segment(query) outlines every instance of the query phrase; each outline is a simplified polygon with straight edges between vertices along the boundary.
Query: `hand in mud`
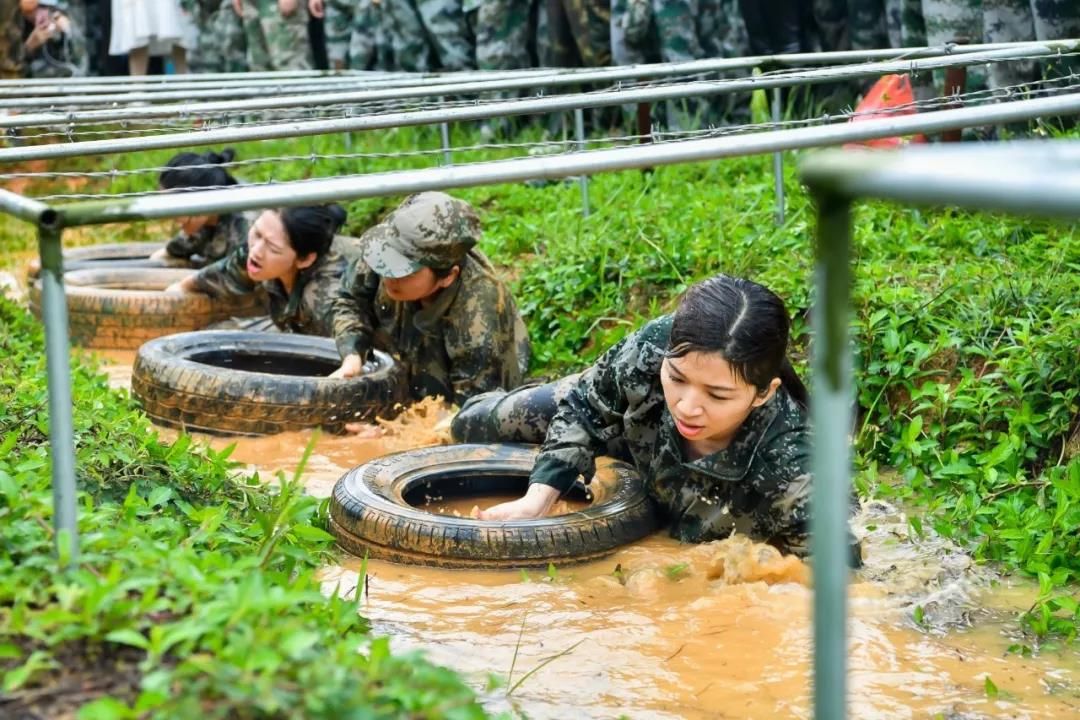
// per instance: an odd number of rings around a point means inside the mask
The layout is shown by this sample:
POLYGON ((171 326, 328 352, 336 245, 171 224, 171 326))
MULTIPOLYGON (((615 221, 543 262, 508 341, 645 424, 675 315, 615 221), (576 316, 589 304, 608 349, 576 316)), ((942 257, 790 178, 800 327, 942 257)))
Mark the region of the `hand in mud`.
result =
POLYGON ((505 521, 523 519, 531 519, 544 516, 559 497, 559 491, 553 487, 539 483, 532 483, 525 496, 517 500, 501 503, 478 513, 478 518, 484 520, 505 521))
POLYGON ((361 439, 375 439, 383 437, 385 433, 385 429, 381 426, 367 423, 345 423, 345 431, 361 439))
POLYGON ((346 355, 340 367, 329 376, 331 378, 343 379, 350 378, 360 375, 364 372, 364 367, 359 354, 354 353, 346 355))

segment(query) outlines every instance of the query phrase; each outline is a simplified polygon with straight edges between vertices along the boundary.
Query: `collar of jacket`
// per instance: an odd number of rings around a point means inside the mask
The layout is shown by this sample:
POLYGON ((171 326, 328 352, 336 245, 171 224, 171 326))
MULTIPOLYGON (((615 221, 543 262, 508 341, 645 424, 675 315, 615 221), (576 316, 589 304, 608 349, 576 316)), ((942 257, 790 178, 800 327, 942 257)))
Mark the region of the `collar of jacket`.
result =
POLYGON ((283 317, 290 318, 297 316, 302 301, 305 288, 318 271, 325 261, 327 253, 316 259, 314 263, 298 272, 292 291, 286 296, 283 283, 279 280, 264 283, 268 293, 276 297, 279 301, 286 300, 283 317))
POLYGON ((665 402, 660 430, 661 447, 666 446, 677 448, 685 466, 701 473, 726 481, 739 481, 746 476, 769 432, 780 413, 780 404, 784 399, 777 393, 765 403, 752 411, 726 448, 692 461, 686 461, 684 440, 677 430, 672 416, 665 402))
POLYGON ((413 323, 417 330, 426 335, 433 334, 443 318, 456 300, 467 277, 472 271, 469 265, 471 258, 467 256, 459 265, 460 269, 458 276, 451 285, 441 290, 430 304, 420 306, 413 318, 413 323))

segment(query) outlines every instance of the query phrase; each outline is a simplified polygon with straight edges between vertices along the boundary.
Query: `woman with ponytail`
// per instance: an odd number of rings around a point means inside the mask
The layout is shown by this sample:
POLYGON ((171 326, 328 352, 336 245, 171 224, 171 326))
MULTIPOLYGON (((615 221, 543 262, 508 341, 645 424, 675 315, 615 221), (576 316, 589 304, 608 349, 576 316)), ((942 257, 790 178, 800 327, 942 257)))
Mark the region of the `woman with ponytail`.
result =
MULTIPOLYGON (((572 488, 579 475, 591 479, 598 454, 633 462, 669 524, 672 536, 689 543, 724 538, 737 531, 801 557, 808 552, 810 429, 806 418, 807 391, 786 358, 790 322, 783 301, 770 290, 749 280, 720 275, 695 284, 684 294, 675 313, 651 321, 607 351, 585 373, 548 384, 480 395, 465 404, 451 425, 457 442, 542 442, 525 497, 486 509, 481 519, 510 520, 543 516, 559 496, 572 488)), ((858 561, 858 546, 853 543, 853 557, 858 561)))
MULTIPOLYGON (((248 228, 254 217, 251 213, 231 213, 219 215, 189 216, 177 218, 181 229, 167 244, 165 248, 156 252, 152 257, 156 259, 178 258, 187 260, 197 267, 220 259, 246 242, 248 228)), ((159 190, 176 192, 233 186, 239 182, 222 166, 234 160, 235 154, 230 148, 219 153, 211 152, 200 154, 188 152, 177 154, 167 164, 167 168, 159 175, 159 190)))
POLYGON ((222 259, 170 287, 169 291, 198 292, 217 297, 250 293, 261 287, 268 295, 270 316, 281 331, 329 337, 333 336, 332 300, 336 295, 348 263, 359 253, 356 239, 334 235, 346 219, 346 211, 338 205, 292 207, 263 211, 252 224, 244 244, 222 259))

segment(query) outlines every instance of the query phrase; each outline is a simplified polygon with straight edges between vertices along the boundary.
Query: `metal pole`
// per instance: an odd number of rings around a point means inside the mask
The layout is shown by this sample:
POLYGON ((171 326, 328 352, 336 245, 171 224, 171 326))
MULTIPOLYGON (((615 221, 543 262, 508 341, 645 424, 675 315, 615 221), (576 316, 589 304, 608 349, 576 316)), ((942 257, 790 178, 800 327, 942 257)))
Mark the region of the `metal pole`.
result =
POLYGON ((850 201, 830 195, 818 195, 818 233, 814 304, 812 312, 816 337, 813 353, 813 386, 811 413, 815 434, 812 452, 813 483, 811 529, 811 553, 813 558, 814 680, 814 717, 824 720, 842 720, 846 717, 848 527, 847 523, 851 482, 851 451, 847 436, 851 425, 851 362, 848 338, 850 271, 850 201))
MULTIPOLYGON (((582 109, 578 108, 574 112, 575 132, 577 148, 578 152, 585 152, 586 148, 584 122, 584 114, 582 109)), ((579 178, 579 182, 582 200, 582 213, 583 217, 588 218, 590 214, 588 179, 588 175, 582 174, 579 178)))
MULTIPOLYGON (((895 72, 908 72, 914 69, 928 70, 957 62, 966 63, 984 62, 988 56, 971 54, 960 58, 931 59, 926 61, 862 65, 855 69, 831 68, 789 76, 766 76, 711 82, 679 83, 637 90, 621 90, 602 93, 578 93, 532 99, 499 101, 461 107, 336 119, 283 123, 267 126, 228 128, 142 137, 86 141, 0 149, 0 161, 18 161, 160 149, 295 137, 353 131, 488 119, 510 115, 553 113, 580 108, 600 107, 676 98, 720 95, 781 87, 818 84, 895 72)), ((985 113, 990 108, 978 108, 985 113)))
MULTIPOLYGON (((443 160, 445 166, 451 166, 453 162, 451 147, 449 124, 444 122, 440 124, 440 133, 443 152, 443 160)), ((439 99, 440 105, 445 103, 445 98, 441 97, 439 99)))
MULTIPOLYGON (((543 178, 553 179, 576 175, 709 160, 730 157, 827 146, 891 136, 936 132, 955 127, 1009 122, 1044 115, 1071 115, 1080 113, 1080 93, 985 106, 892 117, 850 123, 676 142, 632 146, 553 156, 528 157, 491 163, 470 163, 448 168, 432 168, 281 183, 269 186, 244 185, 226 189, 77 203, 57 207, 65 226, 220 213, 279 206, 296 205, 468 187, 543 178)), ((884 162, 883 155, 870 153, 846 154, 867 163, 884 162)))
POLYGON ((57 223, 42 221, 39 225, 40 280, 42 288, 42 309, 46 348, 50 446, 51 450, 56 551, 63 565, 77 562, 79 543, 77 524, 71 380, 69 361, 68 318, 62 278, 62 260, 61 229, 57 223))
MULTIPOLYGON (((773 156, 774 187, 775 205, 775 222, 778 226, 783 225, 785 218, 785 193, 783 171, 783 151, 776 151, 773 156)), ((782 119, 781 96, 782 92, 780 88, 774 88, 772 94, 772 120, 778 126, 782 119)))
MULTIPOLYGON (((259 93, 261 99, 200 103, 191 103, 78 112, 56 112, 0 118, 0 127, 21 127, 62 123, 116 121, 179 116, 227 111, 244 111, 389 100, 537 88, 677 76, 751 68, 767 62, 784 68, 792 66, 793 58, 817 58, 812 54, 703 60, 684 63, 618 67, 599 70, 573 69, 544 74, 535 71, 530 75, 490 74, 474 80, 440 78, 415 81, 401 81, 398 85, 363 91, 296 95, 282 98, 266 97, 265 90, 259 93)), ((823 74, 822 82, 845 80, 999 60, 1049 56, 1075 50, 1079 41, 1058 41, 1042 43, 1027 43, 975 52, 976 46, 969 46, 960 52, 918 60, 908 59, 866 63, 854 74, 842 67, 826 67, 774 76, 758 77, 750 87, 739 87, 738 91, 801 84, 797 79, 823 74)), ((143 102, 148 99, 132 96, 115 102, 143 102)), ((724 85, 735 80, 702 83, 707 86, 724 85)), ((191 93, 185 93, 174 99, 192 99, 191 93)), ((32 105, 42 105, 40 100, 28 101, 32 105)), ((816 62, 809 60, 803 64, 812 65, 816 62)))

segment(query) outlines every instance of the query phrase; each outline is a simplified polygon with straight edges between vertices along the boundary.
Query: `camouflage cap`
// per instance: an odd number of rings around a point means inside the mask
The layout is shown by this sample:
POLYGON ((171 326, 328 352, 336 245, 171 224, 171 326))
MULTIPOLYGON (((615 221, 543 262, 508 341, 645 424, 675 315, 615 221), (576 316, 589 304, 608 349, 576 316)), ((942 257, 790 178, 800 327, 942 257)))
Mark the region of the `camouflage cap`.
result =
POLYGON ((410 196, 386 218, 364 234, 363 260, 375 273, 388 278, 401 278, 416 272, 423 268, 446 269, 462 261, 470 249, 476 245, 481 235, 479 217, 468 203, 440 192, 424 192, 410 196))

